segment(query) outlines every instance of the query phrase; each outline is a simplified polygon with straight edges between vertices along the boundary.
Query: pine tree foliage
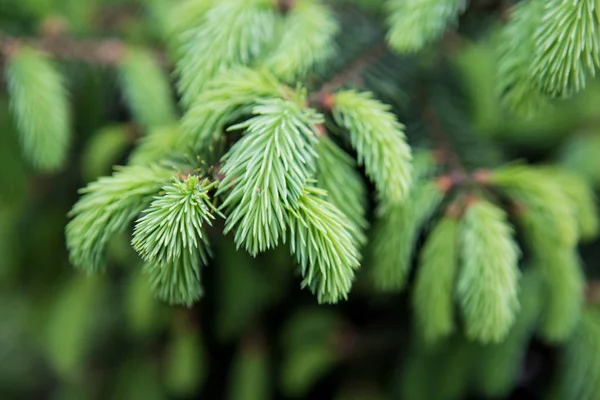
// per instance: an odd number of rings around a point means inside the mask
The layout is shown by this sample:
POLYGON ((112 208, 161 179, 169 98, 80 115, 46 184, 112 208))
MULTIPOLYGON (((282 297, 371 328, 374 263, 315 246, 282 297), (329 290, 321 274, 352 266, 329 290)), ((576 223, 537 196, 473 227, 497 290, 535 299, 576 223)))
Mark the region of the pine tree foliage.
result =
POLYGON ((465 323, 467 336, 483 343, 498 342, 505 338, 515 320, 515 316, 519 309, 518 295, 518 282, 520 275, 517 265, 520 253, 519 249, 513 237, 513 231, 507 220, 506 214, 499 207, 488 201, 480 199, 469 205, 462 221, 461 232, 461 257, 463 262, 457 280, 457 293, 465 323))
POLYGON ((61 167, 66 160, 70 136, 70 109, 68 101, 68 95, 63 78, 52 62, 36 50, 25 48, 18 48, 9 58, 5 72, 10 99, 11 110, 17 125, 21 146, 24 154, 34 167, 47 171, 54 171, 61 167))
POLYGON ((187 33, 189 40, 183 42, 180 52, 182 56, 177 63, 177 70, 180 78, 179 83, 179 90, 182 95, 182 103, 188 107, 192 105, 210 80, 231 69, 240 66, 248 66, 263 53, 273 39, 276 25, 274 1, 266 0, 225 0, 217 2, 203 14, 203 18, 196 22, 196 26, 192 32, 187 33))
POLYGON ((554 167, 545 167, 542 171, 547 175, 552 177, 555 182, 569 199, 571 203, 570 205, 574 212, 578 228, 579 238, 582 240, 589 240, 598 236, 599 228, 599 223, 596 205, 597 199, 592 187, 582 178, 578 174, 570 172, 566 169, 554 167))
POLYGON ((435 181, 427 180, 420 182, 415 182, 407 200, 405 203, 387 207, 382 207, 373 228, 372 247, 370 254, 371 273, 375 286, 383 291, 398 291, 404 287, 410 268, 415 245, 419 235, 424 225, 431 217, 445 197, 435 181))
POLYGON ((150 164, 174 157, 177 153, 180 131, 179 125, 168 125, 150 129, 148 133, 144 135, 137 141, 136 146, 131 153, 128 160, 128 165, 146 165, 150 164))
POLYGON ((522 166, 511 166, 496 170, 491 181, 498 185, 511 199, 523 208, 519 213, 518 217, 527 245, 533 256, 532 265, 541 271, 547 298, 545 304, 541 332, 548 341, 560 341, 567 338, 577 322, 582 304, 583 288, 584 280, 575 247, 577 242, 578 233, 576 215, 573 204, 553 177, 538 170, 522 166))
POLYGON ((523 274, 520 284, 519 297, 521 308, 517 316, 515 323, 504 340, 499 343, 489 344, 483 347, 482 352, 484 356, 481 363, 478 367, 478 381, 481 393, 491 398, 504 398, 508 396, 517 383, 522 364, 524 360, 528 343, 534 335, 543 300, 539 275, 535 269, 529 268, 523 274))
POLYGON ((302 286, 307 287, 315 294, 320 303, 335 303, 346 298, 351 288, 354 277, 354 271, 359 265, 359 256, 355 245, 352 240, 353 228, 346 217, 333 205, 322 199, 327 193, 315 188, 307 187, 303 194, 298 200, 297 209, 291 211, 290 226, 290 247, 302 268, 303 281, 302 286))
POLYGON ((305 77, 307 73, 323 65, 327 61, 335 54, 334 38, 339 29, 338 23, 331 11, 318 0, 298 0, 293 3, 292 8, 285 17, 282 29, 282 36, 276 47, 265 61, 265 67, 284 82, 292 82, 296 79, 305 77))
POLYGON ((521 115, 528 117, 532 116, 548 106, 546 99, 539 91, 530 75, 532 54, 535 54, 536 46, 534 36, 541 21, 544 5, 543 1, 537 0, 521 1, 513 7, 510 21, 502 27, 496 39, 497 43, 496 47, 498 62, 497 70, 498 90, 508 108, 521 115))
POLYGON ((458 245, 457 241, 459 224, 457 219, 447 215, 438 222, 429 235, 421 252, 414 288, 412 301, 415 318, 426 342, 433 343, 452 334, 455 328, 454 303, 454 293, 456 277, 458 270, 458 245))
POLYGON ((159 192, 161 188, 173 175, 173 170, 162 166, 150 165, 152 166, 133 166, 118 168, 112 176, 100 178, 81 190, 82 196, 68 215, 73 218, 66 227, 66 242, 70 252, 70 259, 73 265, 88 271, 96 271, 105 268, 105 248, 111 237, 125 229, 128 225, 152 200, 152 196, 159 192))
POLYGON ((198 252, 192 252, 184 251, 179 256, 161 264, 152 262, 144 264, 144 270, 148 274, 151 284, 152 291, 159 299, 173 305, 184 305, 190 307, 203 296, 204 291, 201 284, 200 267, 202 260, 198 252))
POLYGON ((177 120, 176 109, 173 103, 169 80, 154 57, 144 50, 132 49, 126 55, 119 66, 124 95, 135 119, 143 125, 153 127, 171 124, 177 120))
POLYGON ((440 37, 449 26, 456 24, 460 12, 465 8, 466 0, 392 0, 388 2, 389 14, 388 22, 390 29, 387 38, 390 45, 397 51, 401 53, 412 53, 422 50, 426 45, 440 37))
POLYGON ((244 114, 250 112, 252 107, 262 100, 268 99, 294 97, 278 81, 273 75, 265 71, 261 71, 244 68, 240 68, 215 78, 201 94, 195 98, 192 106, 181 120, 181 129, 180 146, 184 149, 193 149, 199 151, 208 151, 214 143, 225 131, 227 123, 244 114))
POLYGON ((583 313, 573 335, 566 344, 561 361, 561 375, 557 399, 576 399, 589 400, 597 398, 600 388, 600 340, 600 313, 597 308, 588 307, 583 313))
POLYGON ((556 97, 567 97, 578 92, 585 87, 588 75, 595 75, 595 69, 600 63, 600 15, 596 9, 598 6, 596 0, 551 0, 544 3, 544 12, 539 26, 535 33, 536 54, 532 62, 532 76, 537 77, 542 91, 556 97))
POLYGON ((318 186, 327 192, 327 200, 339 209, 353 225, 354 239, 357 244, 364 245, 367 240, 365 232, 368 225, 366 218, 367 192, 363 179, 357 172, 355 160, 342 150, 326 135, 320 135, 316 147, 317 156, 316 163, 316 178, 318 186), (338 185, 344 181, 344 185, 338 185))
POLYGON ((140 218, 136 222, 132 242, 133 246, 145 261, 160 264, 167 263, 180 257, 184 252, 197 253, 205 265, 210 251, 207 237, 203 230, 203 224, 211 225, 216 211, 207 193, 216 184, 200 180, 199 176, 190 176, 183 179, 176 179, 169 185, 163 187, 161 195, 156 197, 140 218))
POLYGON ((225 232, 235 229, 235 241, 238 246, 244 246, 252 256, 275 246, 286 231, 287 219, 286 208, 295 207, 302 193, 305 183, 314 172, 314 160, 316 153, 314 149, 315 135, 315 124, 322 122, 322 117, 310 109, 305 109, 295 102, 277 99, 265 101, 253 109, 254 117, 242 124, 236 125, 231 129, 247 129, 244 135, 223 158, 224 164, 221 171, 225 176, 219 188, 218 194, 227 193, 220 208, 227 210, 228 215, 225 232))
POLYGON ((334 96, 332 112, 338 125, 348 130, 352 144, 357 152, 359 165, 364 165, 367 175, 374 181, 382 200, 391 203, 398 203, 403 201, 407 195, 411 182, 411 151, 405 140, 404 127, 396 118, 388 106, 373 98, 372 94, 367 92, 362 93, 351 90, 337 92, 334 96))

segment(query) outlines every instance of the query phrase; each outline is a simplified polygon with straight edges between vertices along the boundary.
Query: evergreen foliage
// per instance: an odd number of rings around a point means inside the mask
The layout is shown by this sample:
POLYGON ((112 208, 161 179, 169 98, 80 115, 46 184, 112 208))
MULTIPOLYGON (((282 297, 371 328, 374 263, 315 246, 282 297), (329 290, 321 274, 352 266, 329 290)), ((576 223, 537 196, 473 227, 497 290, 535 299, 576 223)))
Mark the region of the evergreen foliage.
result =
POLYGON ((600 391, 598 252, 599 219, 596 192, 600 187, 599 85, 594 73, 600 64, 600 8, 595 0, 468 1, 464 0, 85 0, 6 0, 0 3, 0 64, 6 89, 0 93, 0 302, 0 398, 31 398, 51 390, 51 398, 228 398, 232 400, 281 398, 410 399, 508 398, 524 390, 563 399, 594 399, 600 391), (72 275, 69 264, 88 274, 72 275), (543 360, 533 369, 529 356, 543 360))
POLYGON ((35 50, 26 48, 16 49, 10 58, 6 70, 6 79, 10 95, 11 109, 17 125, 21 146, 25 155, 34 166, 42 170, 52 171, 58 169, 66 160, 70 137, 70 115, 67 91, 62 77, 51 61, 35 50))
POLYGON ((287 222, 286 208, 295 208, 306 181, 313 172, 315 152, 314 147, 315 136, 314 127, 322 119, 310 109, 304 109, 296 102, 273 99, 255 107, 253 112, 256 116, 242 124, 234 126, 230 129, 246 129, 244 137, 235 144, 224 157, 222 173, 226 175, 219 188, 219 193, 227 193, 221 206, 228 214, 225 232, 237 228, 235 238, 237 245, 243 245, 253 256, 277 245, 281 236, 285 233, 287 222))
POLYGON ((413 305, 415 318, 427 342, 435 342, 452 334, 455 329, 454 302, 454 292, 459 260, 458 255, 457 234, 459 225, 457 220, 451 216, 447 216, 437 223, 428 237, 421 254, 413 294, 413 305))
POLYGON ((391 203, 400 203, 407 195, 411 180, 411 170, 410 166, 411 154, 410 149, 405 141, 404 126, 398 122, 387 106, 372 97, 371 93, 361 93, 353 91, 342 91, 335 94, 332 109, 334 117, 339 126, 346 128, 349 132, 352 145, 357 151, 359 165, 364 165, 367 174, 376 184, 381 200, 391 203))
POLYGON ((142 50, 130 50, 120 65, 120 71, 124 94, 135 119, 143 125, 155 127, 174 123, 177 119, 175 107, 171 99, 170 83, 167 77, 152 55, 142 50))
POLYGON ((463 263, 457 282, 457 290, 466 326, 467 337, 484 342, 498 342, 505 338, 514 321, 519 308, 518 295, 518 280, 520 275, 517 264, 519 256, 519 250, 512 236, 512 229, 508 224, 506 214, 494 204, 484 200, 475 200, 466 211, 461 228, 461 256, 463 263))
POLYGON ((449 25, 456 25, 459 13, 465 8, 466 0, 390 0, 389 9, 390 14, 388 22, 391 27, 387 38, 391 46, 398 52, 409 53, 420 51, 428 44, 441 36, 449 25))

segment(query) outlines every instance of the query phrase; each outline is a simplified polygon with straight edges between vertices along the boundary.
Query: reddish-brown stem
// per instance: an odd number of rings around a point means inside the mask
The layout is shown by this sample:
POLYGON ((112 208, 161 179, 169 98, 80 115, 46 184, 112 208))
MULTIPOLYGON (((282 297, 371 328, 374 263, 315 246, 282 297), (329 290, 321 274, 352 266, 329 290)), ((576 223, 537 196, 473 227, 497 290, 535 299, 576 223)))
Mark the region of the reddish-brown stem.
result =
POLYGON ((372 63, 383 55, 386 50, 386 44, 382 41, 376 45, 368 48, 353 61, 340 71, 327 82, 316 92, 311 96, 311 100, 317 103, 325 110, 330 110, 333 105, 333 99, 332 95, 335 90, 347 83, 358 79, 359 74, 372 63))
MULTIPOLYGON (((77 39, 65 36, 55 35, 33 38, 17 38, 6 35, 0 34, 0 54, 6 57, 10 57, 13 52, 19 48, 25 46, 36 49, 54 58, 61 60, 79 61, 92 64, 104 66, 114 66, 118 65, 126 54, 127 46, 122 40, 112 38, 106 39, 77 39)), ((166 64, 166 57, 162 54, 157 53, 156 57, 162 65, 166 64)))

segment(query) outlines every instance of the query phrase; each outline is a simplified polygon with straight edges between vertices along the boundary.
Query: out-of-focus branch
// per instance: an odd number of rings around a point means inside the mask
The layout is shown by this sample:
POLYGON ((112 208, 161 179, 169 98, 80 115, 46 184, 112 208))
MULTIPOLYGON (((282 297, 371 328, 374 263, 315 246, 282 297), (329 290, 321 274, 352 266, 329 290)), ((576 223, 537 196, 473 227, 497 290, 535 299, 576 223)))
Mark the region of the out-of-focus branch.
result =
MULTIPOLYGON (((0 31, 0 55, 4 57, 10 57, 12 53, 21 47, 25 46, 33 48, 43 52, 52 57, 60 60, 79 61, 92 64, 104 66, 114 66, 120 63, 126 52, 127 46, 122 40, 114 38, 102 39, 82 39, 65 36, 48 36, 27 38, 23 37, 15 37, 4 34, 0 31)), ((156 57, 164 66, 167 62, 166 57, 161 53, 156 53, 156 57)))

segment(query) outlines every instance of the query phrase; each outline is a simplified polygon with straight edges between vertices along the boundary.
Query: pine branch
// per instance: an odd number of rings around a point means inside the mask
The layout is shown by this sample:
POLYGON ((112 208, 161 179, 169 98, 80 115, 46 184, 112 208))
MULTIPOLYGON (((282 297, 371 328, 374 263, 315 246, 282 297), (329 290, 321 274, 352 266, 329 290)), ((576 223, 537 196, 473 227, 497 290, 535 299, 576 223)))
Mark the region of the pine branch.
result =
POLYGON ((222 159, 225 163, 221 171, 225 176, 217 193, 226 195, 221 208, 227 210, 228 217, 225 228, 225 232, 235 229, 235 241, 238 246, 243 245, 250 254, 254 255, 277 245, 282 234, 286 231, 287 219, 286 208, 294 208, 303 191, 306 181, 314 172, 314 159, 316 155, 314 148, 316 124, 322 122, 322 116, 309 109, 304 109, 300 104, 287 100, 266 100, 253 109, 254 117, 242 124, 233 127, 230 129, 246 129, 245 135, 236 143, 222 159))
POLYGON ((346 298, 351 288, 354 277, 354 271, 359 265, 359 254, 350 235, 352 228, 347 219, 337 208, 321 198, 327 193, 315 188, 307 187, 302 195, 298 200, 296 209, 291 209, 289 218, 290 230, 290 247, 302 268, 303 281, 301 286, 310 288, 311 292, 317 295, 319 303, 335 303, 346 298))
POLYGON ((357 151, 359 165, 364 165, 366 173, 376 185, 380 201, 390 204, 396 204, 402 202, 407 196, 411 183, 411 151, 406 141, 403 125, 397 121, 396 116, 390 111, 390 107, 378 101, 368 92, 359 93, 351 90, 336 92, 331 101, 333 117, 338 125, 344 128, 349 132, 351 144, 357 151))
POLYGON ((154 165, 152 166, 134 166, 117 168, 115 173, 109 177, 102 177, 80 191, 83 195, 73 207, 69 214, 72 219, 66 226, 66 241, 72 264, 88 271, 96 271, 105 268, 105 249, 110 239, 115 235, 123 231, 128 225, 152 200, 152 196, 159 192, 160 188, 175 174, 172 169, 154 165))
POLYGON ((68 101, 68 95, 63 78, 50 61, 37 51, 25 48, 11 49, 11 53, 6 70, 6 76, 10 98, 10 109, 15 119, 19 134, 19 139, 25 155, 35 167, 48 171, 57 170, 65 161, 69 144, 70 132, 70 109, 68 101))
POLYGON ((454 296, 455 280, 458 269, 458 220, 453 216, 448 215, 438 222, 429 235, 420 256, 415 283, 412 302, 415 317, 425 340, 429 343, 434 343, 441 339, 450 335, 454 330, 454 296))
POLYGON ((389 16, 388 21, 390 28, 387 39, 391 46, 400 53, 409 53, 419 51, 428 43, 441 36, 448 26, 457 22, 459 13, 464 10, 467 0, 392 0, 388 2, 389 8, 389 16))
MULTIPOLYGON (((29 38, 15 37, 4 34, 0 30, 0 54, 7 58, 20 47, 27 47, 35 49, 51 57, 59 60, 74 61, 78 61, 96 65, 115 67, 119 65, 126 54, 127 46, 124 42, 119 39, 114 38, 106 39, 90 39, 74 38, 63 36, 53 36, 34 38, 29 38)), ((168 65, 166 57, 163 53, 157 52, 153 52, 153 56, 160 65, 164 66, 168 65)))
POLYGON ((519 306, 517 293, 520 274, 518 267, 520 251, 514 239, 512 229, 503 210, 494 204, 483 199, 474 199, 468 206, 461 225, 461 257, 463 264, 458 277, 457 292, 466 326, 466 333, 469 338, 484 343, 499 342, 505 338, 514 322, 519 306))

